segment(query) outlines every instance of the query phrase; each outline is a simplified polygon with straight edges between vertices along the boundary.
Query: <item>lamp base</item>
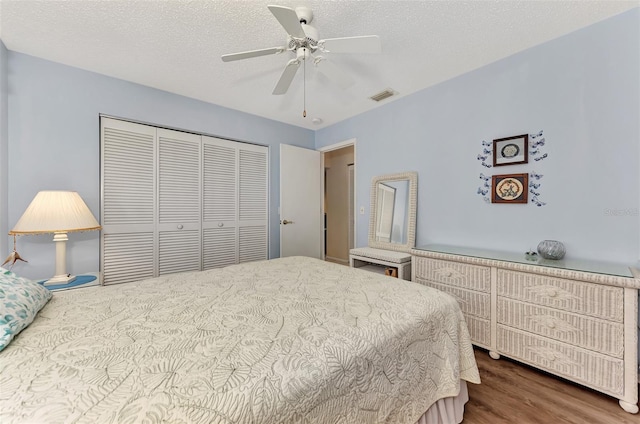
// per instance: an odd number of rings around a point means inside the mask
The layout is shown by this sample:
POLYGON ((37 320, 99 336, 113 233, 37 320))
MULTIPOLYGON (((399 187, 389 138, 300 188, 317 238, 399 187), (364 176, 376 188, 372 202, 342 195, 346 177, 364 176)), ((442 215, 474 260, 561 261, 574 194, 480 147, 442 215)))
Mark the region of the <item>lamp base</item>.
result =
POLYGON ((77 276, 72 276, 69 274, 63 274, 61 275, 57 275, 44 282, 43 285, 46 286, 54 285, 67 284, 75 280, 77 276))

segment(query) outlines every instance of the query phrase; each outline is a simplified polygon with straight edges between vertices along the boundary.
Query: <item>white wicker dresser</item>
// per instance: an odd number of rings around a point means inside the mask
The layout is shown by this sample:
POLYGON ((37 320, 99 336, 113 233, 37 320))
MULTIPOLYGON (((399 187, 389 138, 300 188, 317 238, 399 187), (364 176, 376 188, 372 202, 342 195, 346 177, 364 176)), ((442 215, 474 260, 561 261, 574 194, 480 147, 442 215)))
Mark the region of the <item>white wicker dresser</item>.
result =
POLYGON ((524 254, 517 254, 443 245, 431 245, 411 250, 413 266, 412 280, 448 292, 460 302, 474 344, 489 350, 492 358, 498 359, 503 355, 591 388, 619 399, 620 406, 627 412, 638 413, 637 336, 639 274, 634 270, 618 264, 571 260, 552 261, 546 260, 527 261, 524 254))

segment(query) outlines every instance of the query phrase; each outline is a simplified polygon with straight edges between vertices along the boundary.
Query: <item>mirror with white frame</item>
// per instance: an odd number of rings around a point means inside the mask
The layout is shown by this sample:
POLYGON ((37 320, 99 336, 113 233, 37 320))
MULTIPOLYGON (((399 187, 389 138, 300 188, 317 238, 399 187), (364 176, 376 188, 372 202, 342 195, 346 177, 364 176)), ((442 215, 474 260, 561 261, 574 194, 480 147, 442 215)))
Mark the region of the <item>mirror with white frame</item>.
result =
POLYGON ((417 199, 417 172, 407 172, 373 177, 371 188, 371 209, 369 229, 369 247, 390 250, 407 252, 415 246, 416 211, 417 199))

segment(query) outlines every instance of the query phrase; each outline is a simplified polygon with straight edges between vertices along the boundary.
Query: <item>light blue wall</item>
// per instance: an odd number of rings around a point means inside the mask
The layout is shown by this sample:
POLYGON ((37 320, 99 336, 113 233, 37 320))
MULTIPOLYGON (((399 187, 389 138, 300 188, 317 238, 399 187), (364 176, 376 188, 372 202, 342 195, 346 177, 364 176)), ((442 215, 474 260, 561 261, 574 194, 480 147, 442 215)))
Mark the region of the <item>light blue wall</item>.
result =
MULTIPOLYGON (((317 148, 352 138, 357 138, 357 202, 369 215, 369 183, 374 175, 411 170, 419 171, 417 244, 444 243, 523 251, 535 247, 540 240, 551 237, 565 242, 569 256, 627 262, 639 259, 640 155, 639 9, 634 10, 531 49, 316 132, 315 144, 317 148), (541 190, 546 206, 485 204, 476 193, 480 174, 528 172, 532 169, 544 175, 541 190), (486 170, 476 159, 482 141, 534 131, 545 130, 548 158, 541 162, 486 170)), ((176 95, 12 52, 0 47, 0 235, 10 229, 38 190, 58 188, 78 190, 97 217, 99 212, 99 113, 263 144, 271 146, 271 257, 278 256, 279 142, 312 148, 315 140, 313 132, 176 95)), ((48 276, 52 271, 54 248, 49 236, 20 237, 18 249, 31 262, 19 265, 19 272, 28 277, 48 276)), ((81 272, 98 269, 99 245, 97 233, 73 234, 69 246, 69 272, 81 272)), ((367 245, 368 219, 358 219, 357 246, 367 245)), ((0 254, 7 253, 9 238, 0 237, 0 254)))
MULTIPOLYGON (((7 123, 8 117, 8 77, 7 62, 8 52, 3 42, 0 39, 0 235, 5 235, 9 231, 7 219, 8 211, 8 127, 7 123)), ((0 236, 0 258, 4 259, 9 251, 8 240, 5 236, 0 236)))
MULTIPOLYGON (((279 257, 279 230, 277 209, 279 202, 279 144, 283 143, 313 148, 315 135, 311 131, 143 86, 9 51, 8 56, 8 137, 9 155, 8 220, 1 219, 3 228, 14 225, 37 192, 46 189, 65 189, 78 191, 94 214, 99 217, 100 184, 99 127, 99 113, 243 141, 270 145, 270 257, 279 257)), ((50 235, 42 236, 26 236, 18 238, 18 250, 30 263, 17 265, 15 270, 25 277, 33 278, 51 276, 54 270, 55 249, 50 235)), ((99 233, 71 233, 67 248, 67 270, 73 274, 99 269, 99 233)))
MULTIPOLYGON (((414 170, 419 172, 417 244, 440 243, 481 247, 524 252, 544 239, 558 239, 565 243, 568 257, 605 260, 632 263, 639 259, 640 157, 640 8, 628 12, 507 58, 316 132, 316 149, 352 138, 357 138, 356 176, 357 180, 357 205, 366 208, 365 218, 369 216, 369 184, 375 175, 414 170), (523 173, 533 170, 543 175, 540 198, 547 206, 486 204, 476 192, 480 185, 479 174, 523 173), (535 132, 544 130, 548 158, 539 162, 485 169, 476 158, 481 151, 481 141, 535 132)), ((368 222, 358 214, 357 246, 367 245, 368 222)))

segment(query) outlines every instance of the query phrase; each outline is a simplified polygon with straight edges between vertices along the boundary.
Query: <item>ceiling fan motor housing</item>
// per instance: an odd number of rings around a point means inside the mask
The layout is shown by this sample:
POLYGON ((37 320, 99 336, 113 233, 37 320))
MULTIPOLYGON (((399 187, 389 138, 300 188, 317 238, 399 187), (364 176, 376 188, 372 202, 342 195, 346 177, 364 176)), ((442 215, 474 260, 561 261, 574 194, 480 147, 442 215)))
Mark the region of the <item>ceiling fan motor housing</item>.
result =
POLYGON ((311 9, 307 7, 301 6, 303 7, 299 7, 295 8, 296 15, 297 15, 301 23, 308 24, 310 24, 313 19, 313 13, 311 9))
POLYGON ((298 42, 295 48, 302 47, 315 47, 319 39, 318 32, 316 28, 310 25, 313 19, 313 13, 311 9, 307 7, 297 7, 295 10, 297 16, 300 22, 300 24, 305 34, 305 39, 300 42, 298 42))

